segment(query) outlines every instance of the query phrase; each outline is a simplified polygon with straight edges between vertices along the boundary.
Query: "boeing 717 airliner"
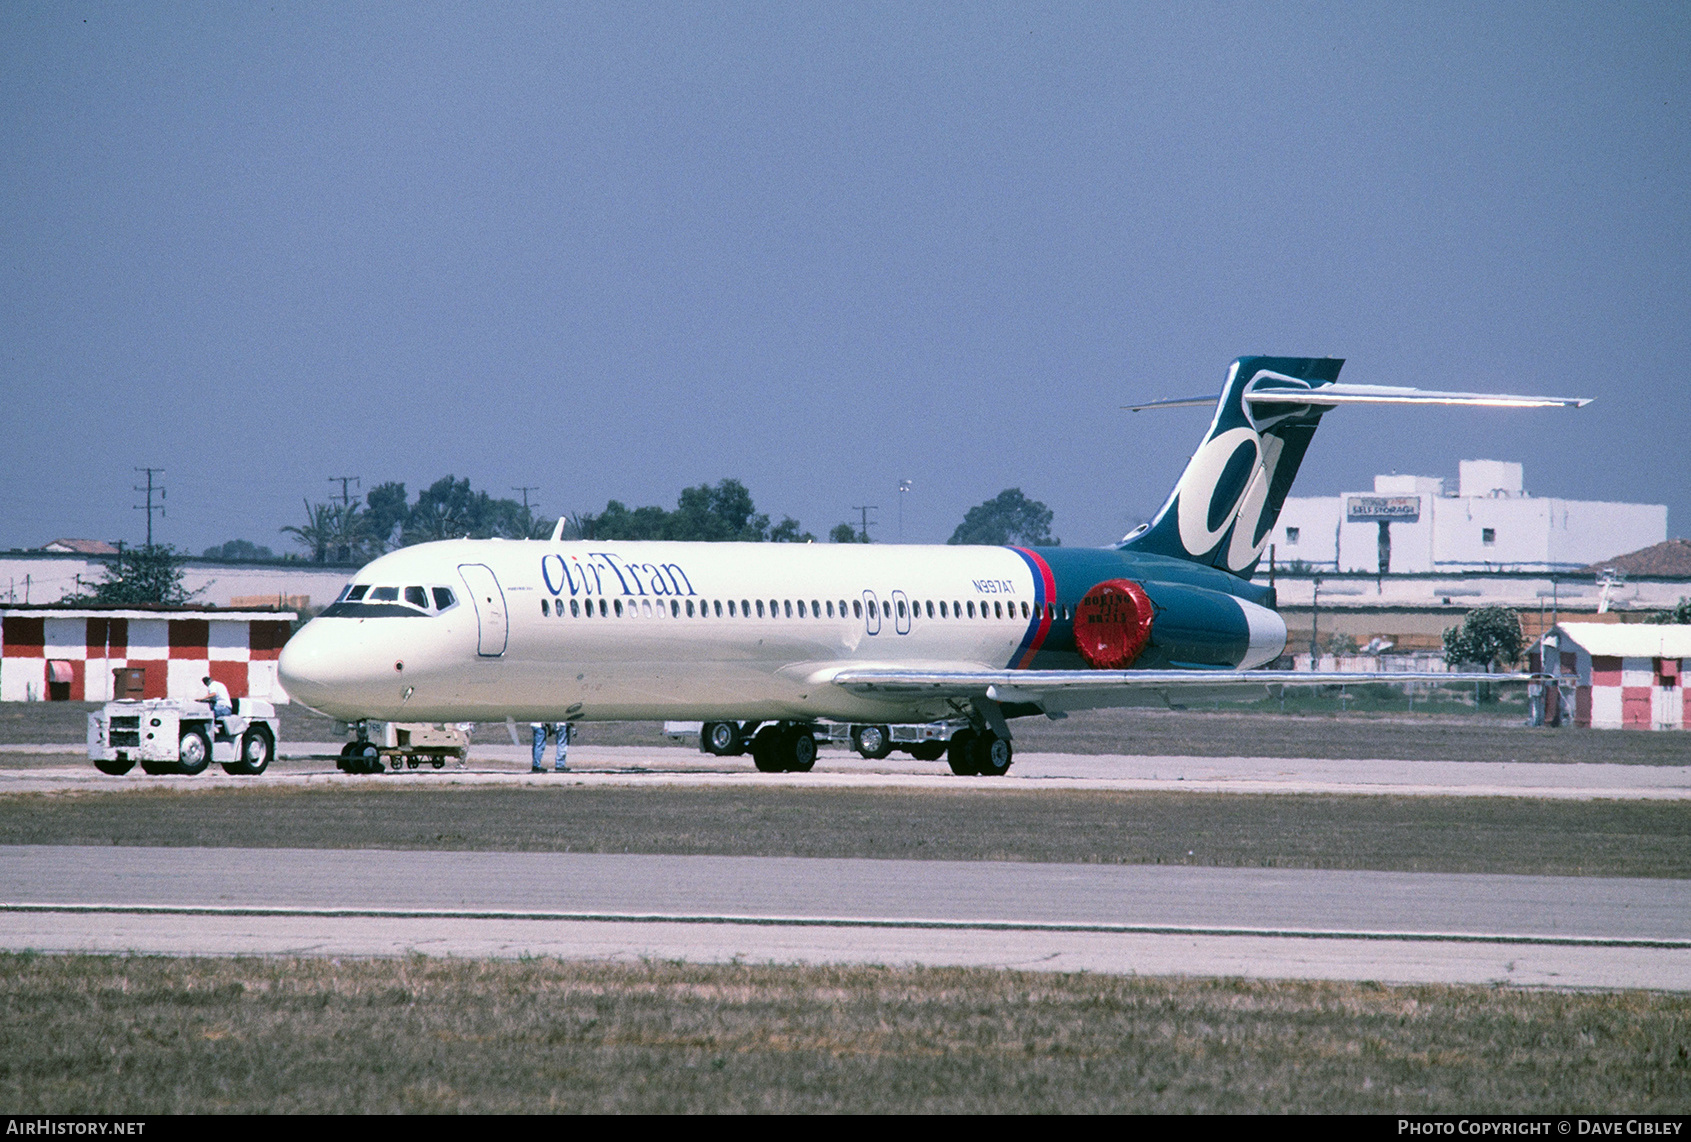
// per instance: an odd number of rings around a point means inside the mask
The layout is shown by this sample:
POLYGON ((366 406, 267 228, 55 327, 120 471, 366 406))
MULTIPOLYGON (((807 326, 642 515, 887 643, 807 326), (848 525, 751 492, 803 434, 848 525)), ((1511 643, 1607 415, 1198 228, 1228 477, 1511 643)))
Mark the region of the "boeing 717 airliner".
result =
POLYGON ((343 594, 285 646, 278 669, 291 697, 336 719, 416 722, 687 719, 750 736, 760 770, 808 770, 815 761, 814 721, 869 723, 957 722, 947 758, 957 773, 1002 774, 1010 766, 1012 718, 1124 704, 1135 689, 1195 683, 1463 680, 1467 675, 1331 675, 1258 670, 1282 654, 1287 636, 1272 589, 1251 578, 1321 416, 1342 404, 1388 403, 1531 407, 1580 407, 1586 399, 1443 392, 1339 383, 1340 359, 1244 357, 1234 361, 1220 396, 1154 402, 1137 408, 1215 403, 1211 427, 1157 516, 1112 547, 1097 549, 1013 547, 462 540, 420 544, 384 555, 360 570, 343 594))

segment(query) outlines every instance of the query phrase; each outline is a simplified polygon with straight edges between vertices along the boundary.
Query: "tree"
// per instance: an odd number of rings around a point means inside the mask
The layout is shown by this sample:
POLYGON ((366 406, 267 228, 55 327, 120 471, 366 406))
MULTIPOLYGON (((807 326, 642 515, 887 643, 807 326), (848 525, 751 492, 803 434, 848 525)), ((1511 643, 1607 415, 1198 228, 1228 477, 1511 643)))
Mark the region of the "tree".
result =
POLYGON ((829 536, 831 543, 868 543, 867 534, 860 534, 851 524, 842 522, 832 529, 829 536))
POLYGON ((398 482, 386 482, 373 487, 366 495, 363 517, 365 546, 369 555, 376 556, 385 552, 396 543, 396 534, 403 525, 409 512, 408 498, 405 484, 398 482))
POLYGON ((155 545, 122 550, 105 564, 103 581, 93 585, 92 593, 69 600, 109 604, 184 604, 202 592, 187 592, 182 585, 182 557, 169 545, 155 545))
POLYGON ((812 533, 801 531, 801 526, 797 520, 788 516, 769 530, 769 541, 778 542, 813 543, 816 537, 812 533))
POLYGON ((1041 502, 1028 500, 1018 487, 1004 490, 995 498, 968 510, 963 521, 948 540, 949 544, 1059 546, 1061 541, 1049 535, 1054 513, 1041 502))
POLYGON ((1675 607, 1666 611, 1654 612, 1644 620, 1648 623, 1662 625, 1682 625, 1691 624, 1691 596, 1680 599, 1675 607))
POLYGON ((331 503, 312 504, 305 500, 306 522, 303 526, 285 526, 278 530, 295 536, 298 543, 310 552, 313 562, 353 562, 359 553, 364 536, 360 506, 356 504, 339 505, 331 503))
POLYGON ((685 541, 725 541, 758 542, 768 539, 769 516, 757 512, 750 493, 739 480, 726 478, 714 486, 704 484, 684 489, 679 496, 677 509, 668 516, 664 538, 685 541))
POLYGON ((268 547, 255 545, 248 540, 238 539, 205 549, 202 557, 230 561, 266 560, 275 558, 275 554, 268 547))
POLYGON ((1479 664, 1489 673, 1514 663, 1520 656, 1525 640, 1517 613, 1507 607, 1487 606, 1469 612, 1460 628, 1449 628, 1444 633, 1444 656, 1447 665, 1479 664))
POLYGON ((631 509, 618 500, 610 500, 602 513, 581 515, 575 523, 584 537, 602 540, 663 540, 705 542, 813 542, 815 538, 795 518, 786 517, 771 529, 768 515, 757 511, 751 495, 741 482, 732 478, 720 480, 716 485, 703 484, 683 489, 673 512, 652 505, 631 509))

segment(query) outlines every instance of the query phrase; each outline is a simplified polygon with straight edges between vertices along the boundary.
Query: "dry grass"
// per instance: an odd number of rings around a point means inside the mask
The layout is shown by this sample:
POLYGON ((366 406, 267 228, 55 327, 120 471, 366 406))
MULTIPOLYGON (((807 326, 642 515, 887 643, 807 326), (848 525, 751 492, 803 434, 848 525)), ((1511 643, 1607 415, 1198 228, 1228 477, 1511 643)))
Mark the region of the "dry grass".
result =
POLYGON ((1691 999, 1646 993, 1570 994, 1475 988, 1128 978, 971 970, 462 961, 194 960, 0 955, 0 1102, 16 1113, 731 1111, 949 1112, 1178 1111, 1684 1113, 1691 1109, 1691 999))
POLYGON ((183 792, 152 790, 113 796, 17 795, 0 797, 0 844, 63 844, 551 851, 1205 865, 1685 878, 1691 875, 1691 804, 1677 802, 1039 791, 845 790, 585 787, 563 785, 546 788, 226 789, 183 792))

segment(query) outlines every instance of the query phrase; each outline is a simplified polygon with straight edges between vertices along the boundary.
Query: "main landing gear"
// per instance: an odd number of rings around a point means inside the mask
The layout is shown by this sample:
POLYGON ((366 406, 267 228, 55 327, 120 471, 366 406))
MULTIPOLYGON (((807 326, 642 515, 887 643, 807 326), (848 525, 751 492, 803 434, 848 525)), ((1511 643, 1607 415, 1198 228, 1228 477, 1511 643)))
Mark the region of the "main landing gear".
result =
POLYGON ((817 754, 816 742, 811 727, 803 724, 777 724, 763 727, 752 740, 751 750, 756 768, 762 772, 809 772, 814 766, 817 754))
POLYGON ((990 730, 963 729, 955 733, 950 740, 947 759, 953 773, 960 776, 1004 776, 1010 767, 1013 754, 1011 742, 990 730))

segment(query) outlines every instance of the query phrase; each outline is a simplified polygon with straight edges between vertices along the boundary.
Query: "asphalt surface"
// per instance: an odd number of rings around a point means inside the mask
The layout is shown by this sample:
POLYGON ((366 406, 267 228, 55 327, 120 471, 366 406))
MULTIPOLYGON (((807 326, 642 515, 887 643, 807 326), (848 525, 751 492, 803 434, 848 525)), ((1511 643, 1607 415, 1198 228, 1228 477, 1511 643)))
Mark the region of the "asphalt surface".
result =
POLYGON ((681 746, 576 746, 570 752, 571 774, 529 775, 529 747, 476 745, 467 767, 423 768, 398 774, 353 777, 337 772, 333 759, 340 743, 296 743, 261 777, 229 777, 215 765, 196 777, 146 776, 138 767, 120 778, 97 773, 81 746, 0 746, 0 794, 172 787, 190 789, 232 785, 352 783, 485 784, 570 781, 593 785, 698 785, 789 784, 806 787, 1048 788, 1253 793, 1316 793, 1447 796, 1513 796, 1537 798, 1691 800, 1691 766, 1240 757, 1204 757, 1019 753, 1005 778, 962 778, 952 775, 944 762, 918 762, 900 755, 873 762, 837 750, 822 753, 813 772, 802 774, 759 774, 748 758, 715 758, 681 746))
POLYGON ((0 859, 0 947, 175 954, 429 954, 967 964, 1117 972, 1534 984, 1691 990, 1691 884, 1677 881, 1297 870, 632 855, 17 846, 0 859))

